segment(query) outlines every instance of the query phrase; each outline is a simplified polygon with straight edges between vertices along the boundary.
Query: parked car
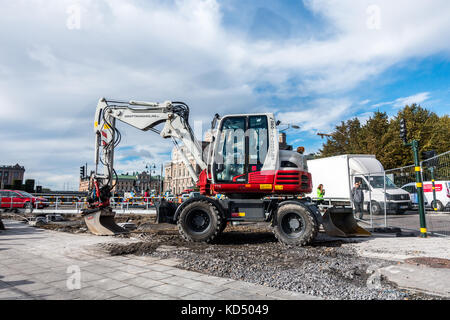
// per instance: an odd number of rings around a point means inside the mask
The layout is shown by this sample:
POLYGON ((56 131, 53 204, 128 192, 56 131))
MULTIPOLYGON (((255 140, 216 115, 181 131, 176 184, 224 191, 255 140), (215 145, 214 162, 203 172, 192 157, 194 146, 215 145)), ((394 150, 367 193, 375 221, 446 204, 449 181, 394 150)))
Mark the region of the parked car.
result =
POLYGON ((30 209, 34 209, 36 208, 41 209, 48 206, 47 199, 41 197, 37 197, 30 194, 24 191, 16 190, 0 190, 1 204, 1 208, 5 210, 30 209))
POLYGON ((170 194, 168 195, 166 195, 165 198, 167 201, 172 202, 176 200, 176 197, 174 195, 170 194))
MULTIPOLYGON (((450 181, 446 181, 438 180, 440 181, 435 181, 436 207, 438 211, 443 211, 450 206, 450 181)), ((430 207, 434 207, 433 204, 434 199, 433 196, 432 181, 424 181, 423 183, 424 199, 425 205, 430 207)), ((405 185, 401 188, 411 193, 417 198, 417 190, 414 182, 405 185)))
POLYGON ((189 198, 193 198, 198 197, 200 196, 200 192, 190 192, 189 197, 189 198))
MULTIPOLYGON (((412 204, 412 209, 417 210, 418 208, 418 201, 416 184, 414 183, 409 183, 405 185, 400 188, 408 192, 410 195, 411 200, 412 204)), ((429 204, 425 197, 424 200, 425 207, 426 206, 430 205, 429 204)))
POLYGON ((189 193, 185 193, 183 194, 182 194, 180 198, 181 198, 181 202, 183 202, 190 198, 190 194, 189 193))

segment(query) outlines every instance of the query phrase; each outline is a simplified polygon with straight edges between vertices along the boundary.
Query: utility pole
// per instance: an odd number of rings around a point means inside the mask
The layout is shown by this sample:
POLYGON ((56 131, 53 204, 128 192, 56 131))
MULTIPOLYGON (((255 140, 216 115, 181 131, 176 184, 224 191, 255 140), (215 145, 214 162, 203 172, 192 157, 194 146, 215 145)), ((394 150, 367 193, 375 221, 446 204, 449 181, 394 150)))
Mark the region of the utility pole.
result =
POLYGON ((437 211, 436 191, 435 188, 435 182, 434 167, 432 167, 430 168, 431 176, 432 185, 433 197, 433 202, 432 206, 435 212, 436 211, 437 211))
POLYGON ((160 177, 160 189, 159 196, 162 197, 162 190, 163 192, 162 182, 163 166, 162 162, 161 164, 160 177))
POLYGON ((404 118, 400 118, 400 136, 405 146, 411 146, 413 151, 414 161, 416 180, 416 184, 418 201, 420 222, 420 231, 422 239, 427 237, 427 230, 425 213, 424 206, 424 202, 423 183, 422 179, 420 163, 419 158, 419 142, 416 140, 414 140, 410 143, 407 142, 407 133, 406 124, 404 118))

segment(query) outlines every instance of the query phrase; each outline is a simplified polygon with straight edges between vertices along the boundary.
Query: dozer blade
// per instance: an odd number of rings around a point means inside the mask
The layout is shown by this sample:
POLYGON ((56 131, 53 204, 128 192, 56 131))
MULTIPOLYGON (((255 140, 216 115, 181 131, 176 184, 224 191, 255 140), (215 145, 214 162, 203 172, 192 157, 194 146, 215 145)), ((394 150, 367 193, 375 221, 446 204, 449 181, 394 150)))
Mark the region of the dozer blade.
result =
POLYGON ((88 228, 90 232, 96 235, 114 235, 128 233, 130 232, 116 224, 114 218, 115 214, 111 208, 101 208, 103 209, 87 210, 83 211, 82 215, 88 228))
POLYGON ((371 233, 358 225, 355 219, 351 208, 337 208, 333 207, 328 209, 323 216, 323 226, 327 234, 331 236, 342 237, 366 237, 371 236, 371 233))
POLYGON ((177 205, 171 202, 165 201, 163 198, 160 202, 156 202, 155 205, 157 213, 156 219, 156 223, 171 223, 173 224, 177 222, 174 220, 174 216, 177 208, 177 205))

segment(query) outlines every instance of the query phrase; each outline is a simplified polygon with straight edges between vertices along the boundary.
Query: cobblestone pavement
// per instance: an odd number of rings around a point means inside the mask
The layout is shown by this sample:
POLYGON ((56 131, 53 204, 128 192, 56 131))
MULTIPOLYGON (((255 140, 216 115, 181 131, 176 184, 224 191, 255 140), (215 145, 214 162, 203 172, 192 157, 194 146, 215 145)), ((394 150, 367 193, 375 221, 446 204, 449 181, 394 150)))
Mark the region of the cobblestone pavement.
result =
POLYGON ((71 234, 34 228, 19 222, 6 220, 5 225, 7 230, 0 232, 0 299, 50 299, 54 300, 119 299, 143 299, 148 300, 175 299, 242 300, 317 299, 316 297, 225 278, 211 276, 179 269, 175 266, 180 262, 175 259, 162 259, 145 256, 111 256, 98 249, 98 243, 115 242, 128 243, 136 240, 114 237, 100 237, 87 234, 71 234))

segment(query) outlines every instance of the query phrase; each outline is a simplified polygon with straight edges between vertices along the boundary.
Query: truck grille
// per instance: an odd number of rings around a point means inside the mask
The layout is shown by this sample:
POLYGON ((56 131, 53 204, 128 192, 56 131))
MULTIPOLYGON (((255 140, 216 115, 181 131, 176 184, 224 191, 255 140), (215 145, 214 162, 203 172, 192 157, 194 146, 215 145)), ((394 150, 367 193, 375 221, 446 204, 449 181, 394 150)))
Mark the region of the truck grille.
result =
POLYGON ((409 195, 405 194, 399 194, 395 195, 391 195, 391 199, 394 200, 410 200, 410 199, 409 195))

